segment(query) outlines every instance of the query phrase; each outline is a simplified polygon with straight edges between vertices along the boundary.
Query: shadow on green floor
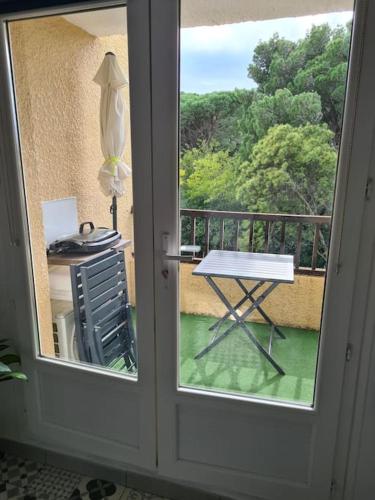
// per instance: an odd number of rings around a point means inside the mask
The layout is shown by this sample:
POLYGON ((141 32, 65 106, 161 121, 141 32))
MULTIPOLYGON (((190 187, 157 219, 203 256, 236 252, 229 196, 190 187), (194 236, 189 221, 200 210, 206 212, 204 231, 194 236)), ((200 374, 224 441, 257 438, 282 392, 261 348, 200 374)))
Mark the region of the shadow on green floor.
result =
MULTIPOLYGON (((199 360, 195 360, 194 356, 207 345, 212 337, 212 333, 207 330, 215 322, 215 318, 205 316, 181 314, 180 365, 180 384, 183 386, 250 395, 306 404, 311 404, 313 400, 314 385, 319 335, 316 331, 282 327, 287 339, 273 341, 272 356, 282 367, 287 374, 280 376, 250 342, 243 331, 237 328, 225 339, 211 351, 199 360)), ((248 323, 252 330, 264 347, 268 346, 270 327, 262 324, 248 323)), ((232 322, 228 320, 226 324, 230 326, 232 322)), ((224 331, 225 325, 220 330, 224 331)))

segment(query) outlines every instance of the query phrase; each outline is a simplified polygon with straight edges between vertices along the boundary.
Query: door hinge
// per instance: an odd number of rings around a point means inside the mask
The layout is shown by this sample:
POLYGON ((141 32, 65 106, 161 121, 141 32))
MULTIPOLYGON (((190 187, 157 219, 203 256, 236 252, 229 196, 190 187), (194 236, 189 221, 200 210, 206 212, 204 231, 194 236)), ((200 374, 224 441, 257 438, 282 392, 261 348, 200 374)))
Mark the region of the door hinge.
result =
POLYGON ((330 489, 330 497, 333 497, 334 493, 335 494, 337 486, 337 483, 335 479, 333 479, 331 480, 330 489))
POLYGON ((365 200, 368 201, 370 200, 372 195, 373 189, 373 180, 372 178, 368 178, 366 183, 365 194, 365 200))
POLYGON ((352 351, 353 347, 351 343, 347 344, 345 358, 347 362, 351 361, 352 355, 352 351))
POLYGON ((339 275, 341 271, 342 267, 342 263, 341 262, 337 262, 336 265, 336 274, 339 275))

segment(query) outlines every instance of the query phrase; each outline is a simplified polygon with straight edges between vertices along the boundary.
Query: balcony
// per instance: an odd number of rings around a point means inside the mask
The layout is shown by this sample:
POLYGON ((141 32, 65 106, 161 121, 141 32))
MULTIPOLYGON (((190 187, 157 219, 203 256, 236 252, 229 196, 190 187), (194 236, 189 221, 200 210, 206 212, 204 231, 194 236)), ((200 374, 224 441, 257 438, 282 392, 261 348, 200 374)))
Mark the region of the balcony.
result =
MULTIPOLYGON (((181 244, 201 245, 201 251, 195 254, 193 262, 180 264, 180 307, 181 311, 180 334, 180 372, 182 385, 189 387, 267 397, 304 403, 311 403, 313 395, 328 244, 331 222, 331 216, 271 214, 185 209, 181 209, 181 244), (209 327, 226 312, 220 301, 201 277, 192 276, 192 270, 209 251, 215 249, 236 250, 294 255, 295 271, 295 282, 291 285, 280 285, 265 303, 264 309, 286 335, 287 341, 274 341, 272 353, 285 370, 286 375, 281 378, 256 350, 252 348, 243 332, 238 329, 218 346, 200 360, 195 360, 194 356, 209 343, 212 336, 209 327)), ((252 315, 249 325, 259 342, 267 349, 269 326, 264 324, 263 318, 257 314, 252 315)), ((230 280, 221 280, 222 291, 234 302, 240 298, 240 292, 230 280)), ((228 319, 227 326, 232 323, 228 319)))
MULTIPOLYGON (((202 251, 194 255, 193 264, 197 264, 211 249, 235 250, 293 255, 295 264, 295 281, 293 285, 280 285, 267 300, 267 309, 277 325, 319 331, 323 297, 324 281, 331 221, 330 216, 270 214, 181 209, 181 244, 199 244, 202 251)), ((181 266, 180 303, 181 311, 190 314, 198 314, 220 316, 226 312, 202 278, 192 276, 192 264, 184 262, 181 266)), ((229 282, 223 282, 223 286, 227 297, 234 301, 241 297, 236 286, 229 282)), ((263 319, 254 313, 253 319, 262 323, 263 319)))

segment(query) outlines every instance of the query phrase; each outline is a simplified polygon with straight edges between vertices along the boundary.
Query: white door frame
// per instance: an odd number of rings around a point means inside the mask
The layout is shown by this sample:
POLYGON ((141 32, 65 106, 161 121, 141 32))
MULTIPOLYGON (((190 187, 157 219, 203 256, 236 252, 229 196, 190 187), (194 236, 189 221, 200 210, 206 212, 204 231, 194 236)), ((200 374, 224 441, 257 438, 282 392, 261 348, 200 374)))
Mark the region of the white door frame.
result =
MULTIPOLYGON (((375 88, 375 73, 369 62, 373 33, 370 27, 375 21, 375 9, 365 0, 357 0, 356 5, 342 143, 339 160, 339 168, 325 300, 316 392, 316 403, 313 409, 284 404, 184 389, 177 390, 178 266, 175 261, 168 264, 168 279, 161 279, 161 273, 166 264, 162 261, 162 234, 170 233, 172 242, 170 252, 178 252, 179 224, 177 184, 178 146, 178 40, 179 8, 177 0, 153 0, 151 22, 152 41, 154 198, 156 263, 155 267, 158 394, 159 465, 161 473, 174 478, 196 481, 200 483, 230 490, 238 495, 248 493, 271 499, 317 499, 329 497, 331 484, 335 441, 351 320, 355 310, 352 305, 358 291, 355 287, 365 200, 364 196, 371 159, 373 126, 375 114, 374 103, 368 101, 370 89, 375 88), (292 478, 294 464, 290 463, 290 477, 280 479, 252 470, 250 464, 248 470, 232 469, 203 456, 205 451, 202 444, 195 449, 179 434, 180 430, 192 430, 191 440, 198 435, 200 421, 210 422, 213 428, 223 414, 231 416, 230 424, 236 423, 239 415, 249 422, 249 427, 267 418, 274 427, 280 426, 293 444, 294 426, 302 425, 304 437, 310 439, 309 450, 310 455, 303 482, 292 478)), ((213 430, 212 447, 221 438, 222 426, 217 425, 217 435, 213 430)), ((225 444, 221 454, 230 453, 230 444, 225 444)))
POLYGON ((7 282, 11 314, 7 326, 14 331, 24 368, 29 378, 25 394, 28 427, 20 438, 27 441, 37 441, 38 445, 95 460, 118 465, 126 463, 154 470, 156 465, 155 367, 154 342, 153 259, 152 236, 153 232, 152 199, 150 55, 149 32, 149 0, 128 0, 127 4, 131 115, 135 249, 137 262, 136 273, 136 297, 138 309, 137 326, 139 365, 138 382, 116 373, 39 356, 38 336, 32 266, 16 111, 6 22, 14 20, 124 5, 125 1, 111 0, 107 1, 84 1, 75 4, 12 14, 0 15, 0 164, 0 174, 9 212, 0 214, 0 224, 8 238, 2 238, 1 250, 5 252, 9 263, 9 272, 7 282), (77 405, 77 410, 67 410, 67 405, 77 405))
MULTIPOLYGON (((375 480, 371 471, 366 478, 366 470, 361 470, 360 453, 368 453, 373 434, 365 427, 369 420, 374 419, 369 410, 373 396, 371 392, 373 390, 375 361, 374 352, 374 331, 375 311, 373 306, 375 294, 374 264, 375 260, 375 239, 374 224, 375 200, 373 186, 375 175, 375 138, 373 130, 375 130, 375 108, 372 95, 375 82, 375 72, 372 63, 375 53, 375 34, 372 28, 375 16, 375 4, 368 1, 367 14, 363 20, 366 25, 366 33, 363 49, 363 66, 369 76, 362 86, 362 92, 367 98, 362 101, 357 113, 361 120, 366 123, 366 134, 363 138, 363 163, 368 166, 366 182, 362 189, 363 212, 360 245, 356 274, 355 290, 348 341, 351 348, 350 360, 346 366, 340 412, 340 419, 337 438, 335 463, 333 475, 335 479, 334 498, 346 500, 357 500, 375 480)), ((366 492, 371 499, 371 489, 366 492)))

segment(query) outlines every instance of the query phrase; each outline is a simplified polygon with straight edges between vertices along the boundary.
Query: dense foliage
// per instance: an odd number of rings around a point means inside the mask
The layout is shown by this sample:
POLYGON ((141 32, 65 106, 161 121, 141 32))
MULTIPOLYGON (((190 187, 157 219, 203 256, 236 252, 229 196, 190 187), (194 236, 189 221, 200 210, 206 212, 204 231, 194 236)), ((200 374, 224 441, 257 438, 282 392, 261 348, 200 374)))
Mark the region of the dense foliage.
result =
POLYGON ((241 173, 238 186, 238 196, 247 206, 251 206, 254 211, 278 213, 313 214, 325 214, 330 211, 332 204, 333 188, 336 163, 336 153, 332 146, 333 132, 325 125, 313 125, 309 124, 297 127, 287 124, 270 127, 266 134, 254 147, 250 161, 244 162, 241 166, 241 173))
POLYGON ((314 124, 318 124, 322 121, 321 101, 320 96, 314 92, 304 92, 300 94, 294 95, 287 89, 278 89, 273 96, 265 95, 259 92, 255 96, 251 105, 243 111, 241 121, 239 124, 239 131, 241 139, 241 145, 240 149, 241 157, 246 160, 250 157, 253 146, 264 136, 271 127, 280 124, 289 124, 295 127, 301 126, 309 123, 314 124))
POLYGON ((209 93, 204 95, 181 93, 181 178, 182 206, 187 208, 309 214, 331 214, 338 146, 340 140, 351 29, 351 24, 333 29, 324 24, 312 28, 303 39, 295 42, 282 38, 276 33, 270 40, 259 42, 248 67, 248 76, 256 82, 257 89, 209 93))
POLYGON ((220 150, 214 151, 207 149, 202 155, 202 148, 193 148, 184 154, 181 161, 181 185, 186 197, 184 201, 186 206, 190 207, 220 210, 241 210, 241 204, 233 197, 233 193, 236 191, 237 185, 236 179, 237 175, 238 163, 235 157, 230 155, 227 150, 220 150))
POLYGON ((216 143, 217 147, 228 151, 234 153, 238 150, 240 142, 240 137, 238 131, 238 123, 243 113, 249 106, 253 100, 254 92, 246 90, 233 90, 235 91, 217 92, 203 94, 181 93, 181 100, 180 104, 181 110, 180 116, 181 144, 182 151, 198 147, 203 143, 216 143))
POLYGON ((341 127, 346 76, 350 41, 351 25, 333 30, 326 24, 314 26, 305 38, 296 43, 280 38, 276 33, 269 41, 260 43, 254 50, 253 63, 249 65, 248 74, 258 85, 259 91, 272 96, 278 89, 287 88, 294 94, 298 94, 308 91, 317 93, 321 96, 323 120, 335 134, 335 143, 338 144, 341 127))

